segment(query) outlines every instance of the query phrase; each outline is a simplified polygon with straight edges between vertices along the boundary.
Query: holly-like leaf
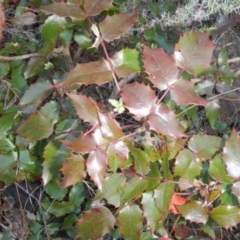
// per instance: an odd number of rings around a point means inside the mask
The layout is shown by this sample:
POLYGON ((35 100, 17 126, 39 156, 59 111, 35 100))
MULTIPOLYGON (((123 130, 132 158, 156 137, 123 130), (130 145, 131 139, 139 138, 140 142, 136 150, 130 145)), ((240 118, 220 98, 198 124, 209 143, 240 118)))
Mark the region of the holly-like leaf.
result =
POLYGON ((2 39, 4 26, 5 24, 5 18, 4 7, 3 3, 0 3, 0 42, 2 39))
POLYGON ((121 209, 117 218, 118 228, 119 226, 119 232, 127 239, 135 240, 139 240, 140 238, 140 234, 142 226, 142 212, 138 205, 133 204, 131 205, 127 205, 122 209, 121 209))
POLYGON ((189 149, 191 149, 197 156, 198 157, 202 159, 208 159, 212 157, 218 150, 220 150, 222 143, 222 141, 220 137, 207 135, 205 134, 199 134, 195 135, 189 140, 188 145, 189 149))
POLYGON ((84 160, 82 156, 80 155, 71 155, 73 156, 69 157, 63 165, 61 169, 61 173, 62 172, 64 176, 62 184, 63 187, 67 187, 75 184, 80 181, 85 177, 84 164, 84 160))
POLYGON ((164 90, 168 88, 170 86, 177 80, 178 76, 178 72, 179 72, 174 59, 166 53, 165 53, 163 49, 150 49, 148 46, 144 45, 143 52, 143 59, 145 71, 147 72, 149 76, 148 75, 149 80, 153 83, 155 87, 159 88, 160 90, 164 90))
POLYGON ((95 141, 93 136, 91 135, 81 135, 81 136, 73 140, 61 140, 62 143, 66 146, 72 150, 76 152, 78 152, 83 154, 88 153, 93 150, 97 147, 97 145, 95 141))
POLYGON ((174 112, 166 108, 165 106, 160 105, 158 106, 157 106, 154 112, 150 114, 149 119, 148 117, 148 122, 150 126, 150 128, 158 133, 168 136, 169 136, 176 138, 185 137, 188 136, 182 132, 179 126, 174 112))
POLYGON ((39 113, 34 113, 30 115, 29 115, 27 119, 23 122, 17 130, 18 135, 24 138, 30 142, 43 139, 48 137, 52 134, 53 130, 53 120, 44 115, 39 113))
POLYGON ((99 148, 94 151, 90 152, 86 163, 88 173, 90 176, 92 180, 93 180, 100 190, 102 190, 102 186, 105 175, 106 170, 107 166, 107 156, 106 152, 99 148))
POLYGON ((187 105, 192 104, 205 106, 206 105, 210 102, 198 96, 194 90, 194 83, 191 82, 187 80, 181 79, 180 79, 173 84, 170 89, 170 93, 172 98, 178 105, 182 104, 183 105, 187 105))
POLYGON ((182 189, 186 189, 192 186, 193 181, 195 177, 199 175, 201 171, 202 164, 200 160, 201 159, 196 158, 193 153, 190 150, 186 149, 182 149, 184 150, 180 151, 176 158, 175 167, 175 173, 174 171, 175 176, 180 176, 179 183, 180 188, 182 189))
POLYGON ((94 199, 94 200, 98 200, 104 198, 109 202, 107 203, 114 205, 115 207, 119 207, 120 205, 120 195, 121 191, 125 185, 126 180, 124 176, 118 173, 115 173, 104 179, 102 191, 98 191, 94 199))
POLYGON ((62 143, 58 141, 49 142, 45 149, 43 155, 44 159, 43 166, 43 171, 42 176, 44 184, 45 185, 51 180, 55 178, 58 173, 58 172, 66 158, 70 156, 70 152, 62 143))
POLYGON ((13 168, 13 167, 16 163, 17 158, 17 154, 16 154, 12 152, 11 153, 1 154, 0 155, 0 172, 1 174, 5 172, 9 172, 10 169, 13 168))
POLYGON ((131 84, 127 84, 123 86, 122 93, 121 95, 126 107, 130 112, 138 118, 140 118, 148 116, 151 112, 152 111, 155 104, 156 97, 155 93, 150 87, 143 84, 137 83, 139 82, 135 82, 131 84))
POLYGON ((181 214, 188 220, 192 222, 202 223, 204 224, 207 222, 209 215, 207 207, 205 206, 200 202, 194 201, 189 201, 191 202, 184 204, 186 205, 179 206, 181 205, 176 206, 177 211, 181 214))
POLYGON ((173 194, 174 194, 174 184, 170 182, 163 182, 165 183, 161 183, 154 191, 154 197, 156 201, 156 205, 157 207, 165 218, 169 211, 169 208, 173 194))
POLYGON ((83 239, 99 239, 103 236, 111 231, 114 225, 115 221, 115 219, 111 212, 106 207, 102 206, 98 206, 98 207, 90 209, 90 210, 83 212, 83 216, 81 217, 77 223, 76 228, 77 232, 77 236, 82 238, 83 239))
POLYGON ((90 98, 84 95, 80 94, 80 95, 69 93, 67 95, 71 100, 73 103, 77 113, 79 117, 80 118, 87 122, 88 122, 92 125, 94 125, 98 123, 98 112, 100 112, 100 110, 95 102, 90 98))
POLYGON ((112 81, 112 76, 110 70, 110 68, 108 62, 104 59, 98 61, 86 63, 77 64, 67 75, 64 79, 62 79, 64 80, 55 86, 59 86, 70 87, 71 85, 78 84, 83 84, 87 85, 92 84, 101 84, 112 81))
POLYGON ((135 72, 139 72, 141 69, 139 52, 133 49, 124 49, 114 54, 111 58, 115 73, 116 73, 119 78, 123 78, 135 72))
POLYGON ((125 161, 127 160, 129 154, 129 150, 126 144, 122 141, 118 141, 116 142, 112 142, 108 145, 107 152, 108 157, 109 165, 114 172, 116 172, 118 168, 123 166, 125 161))
POLYGON ((179 42, 175 46, 175 50, 174 55, 177 65, 184 70, 194 74, 198 74, 210 67, 210 64, 212 59, 212 55, 214 48, 214 46, 213 41, 209 40, 209 33, 206 31, 202 33, 194 31, 191 31, 186 33, 180 38, 179 42))
POLYGON ((231 134, 229 138, 227 140, 225 146, 223 150, 222 157, 227 169, 228 175, 233 178, 236 179, 240 177, 240 157, 239 159, 240 153, 240 139, 239 135, 235 129, 233 129, 231 134))
POLYGON ((220 226, 227 229, 233 227, 235 227, 239 222, 240 224, 240 208, 239 208, 235 206, 228 206, 220 205, 212 210, 210 213, 210 215, 215 222, 220 226))
POLYGON ((219 104, 219 101, 216 100, 212 102, 207 105, 205 109, 206 115, 206 116, 208 120, 211 125, 212 128, 214 129, 219 115, 220 109, 221 108, 219 104))
POLYGON ((110 8, 112 5, 112 0, 103 0, 105 1, 99 0, 92 0, 90 1, 84 1, 84 8, 86 16, 94 16, 99 15, 99 13, 110 8))
POLYGON ((78 6, 71 4, 70 4, 63 2, 54 2, 54 3, 47 5, 43 6, 42 5, 40 9, 45 12, 52 14, 54 14, 61 17, 70 17, 75 18, 79 20, 83 20, 85 18, 85 14, 82 9, 78 6))
POLYGON ((151 192, 147 192, 142 194, 142 203, 141 201, 143 208, 143 214, 147 221, 147 223, 149 226, 151 230, 151 232, 154 232, 155 229, 157 224, 160 220, 162 216, 161 212, 160 211, 157 207, 156 205, 156 201, 153 197, 153 193, 151 192))
POLYGON ((215 181, 217 181, 225 183, 230 183, 232 182, 232 178, 228 176, 227 175, 226 167, 225 166, 220 156, 218 155, 216 155, 210 162, 209 166, 208 173, 215 181))
POLYGON ((53 91, 52 85, 47 81, 38 81, 38 82, 31 85, 26 91, 21 99, 19 104, 22 105, 29 104, 33 103, 37 105, 40 103, 52 93, 53 91))
POLYGON ((99 25, 100 31, 104 40, 108 42, 112 41, 117 38, 121 35, 128 32, 128 31, 133 24, 137 20, 138 16, 138 14, 134 13, 122 13, 118 14, 114 14, 113 16, 107 16, 99 25))
POLYGON ((185 205, 187 201, 186 199, 181 197, 174 193, 172 197, 171 202, 169 208, 170 211, 175 214, 178 214, 178 212, 175 206, 176 205, 185 205))
POLYGON ((102 136, 106 139, 111 140, 116 140, 122 137, 123 135, 123 133, 120 127, 116 121, 115 121, 111 115, 103 114, 99 113, 98 115, 99 115, 100 128, 102 136))

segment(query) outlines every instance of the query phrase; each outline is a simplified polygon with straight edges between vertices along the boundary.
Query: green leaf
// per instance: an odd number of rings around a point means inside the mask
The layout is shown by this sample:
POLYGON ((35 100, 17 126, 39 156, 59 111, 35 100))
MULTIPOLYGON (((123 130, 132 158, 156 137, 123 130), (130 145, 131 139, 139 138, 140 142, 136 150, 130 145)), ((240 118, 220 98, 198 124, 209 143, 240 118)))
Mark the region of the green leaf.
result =
POLYGON ((114 54, 111 58, 113 65, 114 69, 116 73, 119 78, 123 78, 135 72, 140 72, 141 68, 140 61, 140 57, 139 52, 133 49, 128 49, 126 48, 114 54))
POLYGON ((10 152, 12 153, 6 154, 0 154, 0 173, 6 172, 10 170, 16 163, 17 157, 16 153, 10 152))
POLYGON ((29 172, 33 173, 37 175, 40 175, 42 171, 41 160, 31 155, 28 151, 24 149, 19 151, 19 170, 26 171, 24 172, 29 172))
POLYGON ((5 137, 5 136, 10 129, 12 128, 14 121, 14 119, 17 114, 17 107, 15 106, 11 106, 13 107, 8 108, 4 113, 2 117, 0 117, 0 135, 1 137, 5 137))
POLYGON ((216 101, 214 101, 210 103, 206 106, 205 110, 206 112, 206 116, 213 129, 215 128, 215 125, 217 121, 219 115, 220 107, 218 102, 216 101))
POLYGON ((215 222, 220 226, 227 229, 230 228, 235 227, 239 222, 240 224, 240 208, 239 208, 235 206, 229 206, 220 205, 212 210, 210 213, 210 215, 215 222))
POLYGON ((203 134, 198 134, 196 135, 195 135, 190 139, 188 143, 188 147, 196 154, 198 158, 204 159, 208 159, 212 157, 221 147, 222 145, 222 141, 220 137, 215 136, 211 136, 203 134))
POLYGON ((146 189, 146 191, 150 191, 154 189, 158 186, 161 179, 161 175, 158 167, 158 163, 151 163, 150 166, 150 171, 148 175, 147 176, 148 181, 148 185, 146 189))
POLYGON ((77 235, 78 237, 82 237, 84 239, 98 239, 105 235, 105 234, 110 232, 113 227, 115 222, 115 218, 109 210, 103 206, 98 206, 100 207, 93 208, 88 211, 85 211, 82 216, 77 223, 76 227, 77 231, 77 235))
POLYGON ((83 183, 79 182, 75 184, 71 189, 69 193, 69 201, 75 205, 78 206, 80 206, 84 200, 86 196, 85 188, 84 187, 83 183))
POLYGON ((63 216, 74 211, 75 207, 72 203, 62 201, 62 202, 53 201, 49 206, 49 202, 46 203, 42 202, 42 206, 45 211, 48 212, 49 212, 57 217, 63 216))
POLYGON ((182 189, 186 189, 192 186, 194 180, 196 176, 200 175, 201 170, 202 166, 200 159, 196 158, 193 153, 190 150, 186 149, 182 149, 184 150, 180 151, 176 158, 175 167, 175 171, 174 175, 176 176, 180 176, 179 183, 180 188, 182 189))
POLYGON ((120 206, 120 194, 125 185, 126 180, 125 177, 118 173, 115 173, 109 176, 104 179, 102 191, 98 190, 98 191, 94 199, 94 200, 98 200, 104 198, 109 202, 107 203, 114 205, 116 208, 120 206))
POLYGON ((51 101, 47 102, 43 107, 42 106, 39 112, 42 113, 42 114, 48 116, 51 120, 52 118, 53 123, 56 123, 58 120, 59 115, 60 111, 60 109, 59 104, 55 101, 51 101))
POLYGON ((233 129, 231 134, 229 138, 227 140, 225 146, 223 150, 222 157, 227 169, 228 175, 234 179, 238 179, 240 176, 240 157, 239 159, 240 153, 240 139, 239 135, 236 130, 233 129))
POLYGON ((64 187, 68 187, 72 185, 74 185, 80 181, 85 177, 85 165, 83 157, 80 155, 73 155, 69 157, 63 165, 61 169, 62 174, 63 172, 64 177, 62 182, 62 186, 64 187))
POLYGON ((151 192, 147 192, 142 194, 142 203, 141 201, 143 208, 143 214, 147 221, 147 223, 150 228, 151 232, 154 232, 155 229, 162 216, 161 211, 157 208, 156 204, 156 200, 157 199, 153 198, 153 193, 151 192))
POLYGON ((222 161, 221 157, 218 155, 216 155, 210 162, 209 168, 208 171, 209 175, 216 181, 222 182, 225 183, 231 183, 232 181, 231 177, 227 176, 227 173, 226 168, 222 161))
POLYGON ((124 206, 124 204, 133 199, 136 197, 138 197, 143 193, 147 186, 147 180, 136 176, 137 177, 132 177, 125 185, 121 192, 120 193, 120 201, 121 205, 119 206, 124 206))
POLYGON ((44 151, 43 157, 44 157, 43 167, 43 171, 42 175, 43 181, 45 185, 51 180, 55 178, 58 173, 58 172, 66 158, 70 156, 70 151, 61 143, 57 141, 53 141, 49 143, 48 144, 44 151))
POLYGON ((162 215, 166 217, 167 213, 168 215, 170 203, 174 192, 174 184, 170 182, 163 182, 165 183, 161 183, 154 191, 154 200, 155 198, 157 208, 158 208, 162 215))
POLYGON ((50 81, 38 81, 38 82, 31 85, 26 91, 20 101, 20 105, 22 105, 34 103, 38 105, 39 104, 53 92, 53 90, 52 85, 48 82, 50 81))
POLYGON ((15 148, 15 146, 9 139, 5 138, 0 138, 0 153, 7 153, 11 151, 15 148))
POLYGON ((89 36, 84 33, 77 33, 74 35, 74 39, 78 44, 78 45, 84 49, 86 49, 90 47, 91 47, 92 43, 91 38, 90 40, 89 36))
POLYGON ((48 137, 52 134, 53 130, 53 120, 44 115, 39 113, 34 113, 28 116, 28 117, 20 126, 17 130, 17 132, 20 136, 24 138, 30 142, 43 139, 48 137))
POLYGON ((63 199, 66 195, 68 191, 67 189, 61 188, 61 186, 58 180, 59 179, 53 179, 55 180, 51 180, 44 188, 44 189, 49 196, 50 197, 54 200, 60 201, 64 200, 63 199))
POLYGON ((138 240, 140 239, 140 234, 142 227, 142 212, 138 206, 134 204, 130 205, 126 205, 123 209, 121 209, 117 218, 118 228, 119 226, 119 232, 123 235, 125 239, 138 240))
POLYGON ((0 78, 1 78, 7 75, 10 69, 9 63, 5 62, 0 62, 0 78))
POLYGON ((203 203, 195 201, 189 201, 191 202, 184 204, 186 205, 177 205, 175 206, 180 213, 188 220, 192 222, 203 223, 205 224, 208 220, 209 215, 208 210, 206 206, 203 206, 203 203))
MULTIPOLYGON (((55 15, 52 15, 48 17, 45 22, 42 26, 42 34, 46 42, 54 42, 60 33, 64 31, 65 26, 66 22, 66 19, 55 15)), ((60 2, 59 5, 61 4, 60 2)))

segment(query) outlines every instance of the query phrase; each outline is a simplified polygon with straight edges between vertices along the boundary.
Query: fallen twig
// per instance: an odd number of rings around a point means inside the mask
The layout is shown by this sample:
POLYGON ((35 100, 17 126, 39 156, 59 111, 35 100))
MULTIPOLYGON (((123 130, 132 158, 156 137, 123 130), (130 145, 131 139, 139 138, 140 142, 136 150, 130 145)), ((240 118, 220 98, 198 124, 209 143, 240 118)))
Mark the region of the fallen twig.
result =
POLYGON ((0 54, 0 60, 7 61, 22 60, 27 59, 33 57, 43 57, 41 54, 37 53, 30 53, 32 54, 27 54, 19 56, 1 56, 0 54))

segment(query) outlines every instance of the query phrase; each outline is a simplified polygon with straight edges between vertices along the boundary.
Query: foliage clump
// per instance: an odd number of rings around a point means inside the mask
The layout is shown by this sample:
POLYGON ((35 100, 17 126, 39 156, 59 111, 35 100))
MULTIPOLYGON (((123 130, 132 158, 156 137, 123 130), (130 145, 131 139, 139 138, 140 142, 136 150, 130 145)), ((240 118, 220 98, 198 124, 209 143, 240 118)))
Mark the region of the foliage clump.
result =
MULTIPOLYGON (((69 1, 67 2, 47 2, 31 1, 32 9, 38 9, 37 17, 42 20, 41 32, 45 45, 37 45, 37 53, 30 53, 27 47, 20 48, 14 44, 15 39, 11 39, 1 50, 0 74, 3 80, 16 90, 16 94, 9 88, 7 101, 12 103, 5 105, 3 97, 0 107, 0 182, 6 186, 19 181, 41 181, 44 193, 38 201, 38 211, 29 225, 31 232, 30 239, 56 239, 63 234, 65 238, 84 239, 191 239, 203 237, 207 239, 218 239, 221 234, 235 227, 240 223, 239 190, 240 169, 239 154, 240 138, 237 129, 233 129, 220 118, 219 96, 235 97, 232 83, 236 80, 236 76, 229 67, 226 51, 222 50, 217 58, 213 60, 214 43, 209 37, 209 32, 188 31, 177 37, 171 43, 166 41, 168 35, 159 27, 145 30, 144 40, 126 35, 131 27, 140 19, 137 12, 125 13, 119 12, 111 0, 102 1, 90 0, 81 2, 69 1), (141 143, 132 141, 133 137, 141 135, 145 138, 141 143)), ((30 11, 26 2, 24 12, 30 11)))

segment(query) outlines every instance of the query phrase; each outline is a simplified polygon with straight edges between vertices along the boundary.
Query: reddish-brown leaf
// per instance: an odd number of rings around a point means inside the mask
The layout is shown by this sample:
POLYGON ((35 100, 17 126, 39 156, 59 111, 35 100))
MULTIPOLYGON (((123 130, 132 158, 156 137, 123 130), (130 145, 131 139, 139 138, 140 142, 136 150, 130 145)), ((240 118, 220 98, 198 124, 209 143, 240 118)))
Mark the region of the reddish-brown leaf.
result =
POLYGON ((77 113, 79 117, 80 118, 87 122, 88 122, 93 125, 97 124, 98 122, 98 112, 100 112, 100 110, 97 105, 92 99, 87 97, 83 95, 80 95, 69 93, 66 95, 70 98, 74 105, 77 113))
POLYGON ((101 35, 102 33, 102 37, 105 41, 109 42, 117 38, 121 35, 128 32, 128 31, 133 24, 137 19, 138 18, 138 14, 134 13, 121 13, 119 14, 115 14, 112 16, 108 16, 99 24, 101 35))
POLYGON ((168 109, 164 106, 159 105, 151 115, 149 116, 148 121, 150 128, 158 133, 160 133, 164 135, 174 137, 174 138, 187 137, 187 135, 182 132, 179 126, 174 112, 168 109))
POLYGON ((108 62, 104 59, 101 60, 87 63, 79 64, 70 71, 64 79, 63 81, 56 85, 57 86, 61 86, 68 87, 75 84, 83 84, 87 85, 92 84, 102 84, 108 82, 112 80, 112 76, 110 70, 110 68, 108 62))
POLYGON ((1 41, 3 36, 2 32, 3 34, 3 31, 5 23, 5 16, 3 3, 0 3, 0 43, 1 41))
POLYGON ((111 115, 103 114, 99 113, 99 115, 100 129, 103 137, 109 140, 116 140, 122 137, 123 135, 123 133, 118 123, 113 119, 111 115))
POLYGON ((140 118, 148 116, 151 112, 155 104, 156 97, 155 93, 150 87, 143 84, 137 83, 139 82, 135 82, 131 84, 127 84, 123 86, 122 94, 121 95, 125 105, 129 110, 130 112, 131 113, 135 115, 135 117, 140 118))
POLYGON ((184 70, 194 74, 198 74, 202 72, 204 70, 210 67, 211 60, 214 47, 213 41, 209 40, 209 33, 206 31, 202 33, 193 31, 191 31, 186 33, 180 38, 179 43, 175 45, 175 49, 174 56, 178 66, 184 70))
POLYGON ((100 190, 102 190, 103 181, 104 179, 107 166, 107 156, 106 152, 99 148, 94 151, 90 152, 88 157, 86 165, 87 165, 87 170, 92 180, 93 180, 100 190))
POLYGON ((81 20, 85 18, 85 14, 82 9, 78 6, 72 4, 68 4, 64 2, 55 2, 53 3, 45 6, 41 6, 40 10, 41 9, 46 12, 48 13, 57 15, 63 17, 70 17, 75 18, 79 20, 81 20))
POLYGON ((88 153, 94 150, 97 146, 97 145, 93 136, 91 135, 81 135, 81 136, 73 140, 61 140, 62 143, 73 151, 76 152, 82 153, 83 154, 88 153))
POLYGON ((186 199, 181 197, 174 193, 172 197, 171 202, 169 207, 169 211, 170 211, 175 214, 178 214, 178 212, 175 206, 176 205, 183 205, 185 204, 187 200, 186 199))
POLYGON ((62 172, 64 176, 62 184, 63 187, 67 187, 73 185, 80 181, 85 177, 84 164, 84 160, 82 156, 80 155, 73 155, 69 157, 63 165, 61 169, 61 173, 62 172))
POLYGON ((161 49, 150 49, 148 46, 144 45, 143 52, 143 59, 145 70, 149 75, 148 77, 151 82, 158 88, 161 90, 165 90, 166 89, 170 86, 177 80, 178 76, 178 72, 179 72, 174 59, 166 53, 161 49))
POLYGON ((109 9, 112 5, 112 0, 103 0, 105 1, 99 0, 90 0, 92 1, 87 0, 89 1, 84 1, 84 9, 86 13, 86 17, 89 16, 94 16, 98 15, 101 11, 109 9))
POLYGON ((202 98, 199 96, 197 94, 194 90, 194 83, 191 82, 187 80, 180 79, 171 86, 170 91, 172 99, 178 104, 186 105, 191 104, 201 105, 203 106, 207 105, 210 101, 207 100, 202 98))

